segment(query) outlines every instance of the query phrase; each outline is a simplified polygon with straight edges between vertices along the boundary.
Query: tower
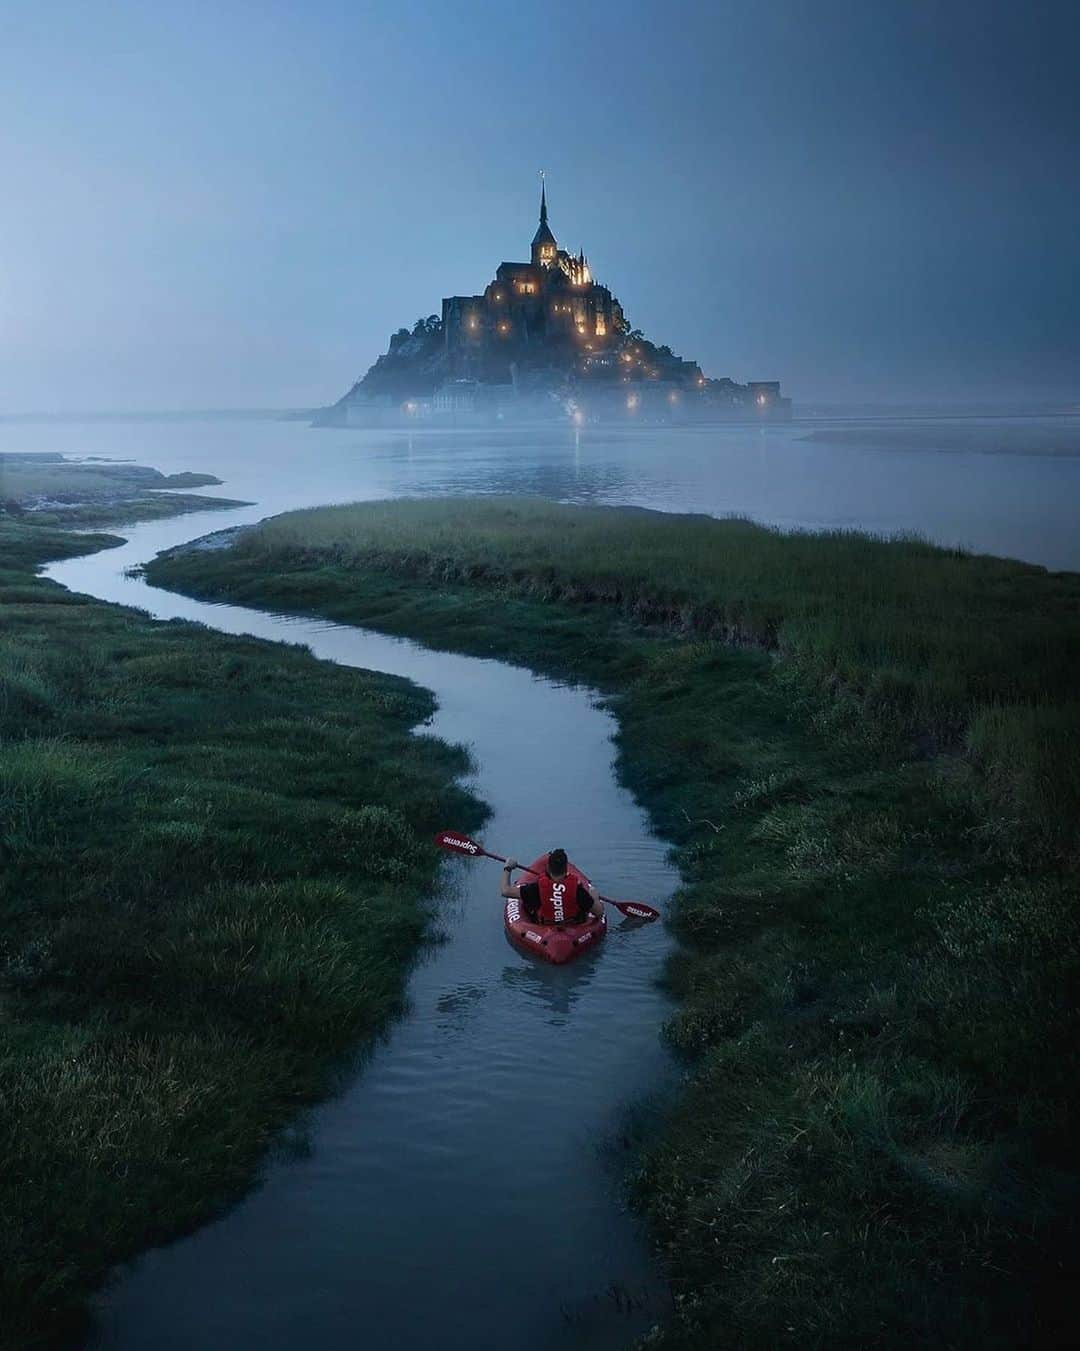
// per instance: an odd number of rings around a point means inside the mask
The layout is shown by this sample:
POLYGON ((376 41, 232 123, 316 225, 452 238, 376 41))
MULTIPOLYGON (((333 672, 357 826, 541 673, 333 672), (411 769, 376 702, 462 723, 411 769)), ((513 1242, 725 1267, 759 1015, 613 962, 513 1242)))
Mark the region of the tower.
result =
POLYGON ((543 171, 541 171, 541 180, 542 186, 539 225, 532 242, 532 263, 534 267, 548 268, 556 261, 557 242, 548 224, 546 198, 546 188, 543 171))

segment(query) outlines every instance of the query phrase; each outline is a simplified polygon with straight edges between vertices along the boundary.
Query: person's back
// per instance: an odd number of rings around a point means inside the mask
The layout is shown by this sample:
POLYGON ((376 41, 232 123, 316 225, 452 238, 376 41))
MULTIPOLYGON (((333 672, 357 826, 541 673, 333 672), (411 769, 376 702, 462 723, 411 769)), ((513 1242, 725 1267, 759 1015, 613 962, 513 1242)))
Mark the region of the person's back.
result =
POLYGON ((505 898, 518 899, 530 919, 543 924, 582 923, 591 915, 600 916, 604 909, 596 888, 572 874, 565 850, 557 847, 547 855, 544 871, 536 879, 512 885, 510 875, 519 865, 516 859, 508 859, 504 868, 500 894, 505 898))

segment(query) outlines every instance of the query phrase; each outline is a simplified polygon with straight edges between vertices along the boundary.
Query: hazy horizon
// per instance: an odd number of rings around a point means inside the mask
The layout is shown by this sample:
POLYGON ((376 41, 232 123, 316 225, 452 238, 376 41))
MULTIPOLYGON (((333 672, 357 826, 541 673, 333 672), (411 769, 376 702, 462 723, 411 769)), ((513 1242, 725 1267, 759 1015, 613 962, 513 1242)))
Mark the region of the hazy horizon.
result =
POLYGON ((1027 10, 1001 3, 674 5, 661 12, 639 3, 460 5, 237 4, 229 7, 32 6, 19 0, 0 12, 0 166, 8 208, 0 233, 0 414, 304 408, 335 401, 385 348, 391 331, 439 308, 443 295, 481 290, 501 260, 525 257, 536 221, 537 169, 547 170, 551 224, 561 243, 588 251, 596 276, 619 296, 632 323, 719 377, 777 379, 801 405, 1055 404, 1080 402, 1080 191, 1076 176, 1080 96, 1072 70, 1080 18, 1064 3, 1027 10))

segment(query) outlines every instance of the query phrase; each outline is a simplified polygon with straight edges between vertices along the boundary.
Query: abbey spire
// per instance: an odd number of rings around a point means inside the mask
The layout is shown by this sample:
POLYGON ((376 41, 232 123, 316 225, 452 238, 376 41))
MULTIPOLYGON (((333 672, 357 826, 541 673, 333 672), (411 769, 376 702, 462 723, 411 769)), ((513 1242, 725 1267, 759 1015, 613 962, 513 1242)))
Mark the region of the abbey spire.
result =
POLYGON ((557 242, 548 224, 546 197, 546 183, 541 170, 541 196, 539 225, 532 242, 532 266, 548 268, 555 260, 557 251, 557 242))

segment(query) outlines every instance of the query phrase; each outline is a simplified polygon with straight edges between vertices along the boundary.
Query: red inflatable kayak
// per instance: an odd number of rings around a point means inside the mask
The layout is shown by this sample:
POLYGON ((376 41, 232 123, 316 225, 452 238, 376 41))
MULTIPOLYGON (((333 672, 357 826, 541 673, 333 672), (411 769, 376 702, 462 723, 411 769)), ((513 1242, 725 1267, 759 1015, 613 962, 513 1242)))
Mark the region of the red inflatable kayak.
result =
MULTIPOLYGON (((530 920, 518 900, 508 898, 505 903, 504 920, 506 934, 514 946, 525 952, 556 964, 566 963, 599 943, 607 932, 606 914, 591 917, 584 923, 547 924, 530 920)), ((520 876, 521 884, 534 880, 532 875, 546 871, 547 857, 546 853, 533 862, 520 876)), ((575 881, 587 882, 585 876, 571 863, 568 867, 568 876, 575 881)))

